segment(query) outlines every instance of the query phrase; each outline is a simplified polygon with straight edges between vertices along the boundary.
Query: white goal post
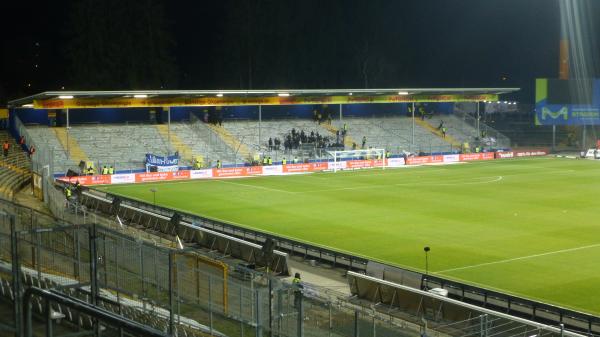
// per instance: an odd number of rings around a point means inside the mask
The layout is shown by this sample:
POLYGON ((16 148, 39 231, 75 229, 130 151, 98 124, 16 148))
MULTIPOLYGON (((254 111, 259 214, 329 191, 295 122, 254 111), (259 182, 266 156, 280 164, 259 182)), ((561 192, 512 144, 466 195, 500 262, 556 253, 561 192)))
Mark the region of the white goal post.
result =
MULTIPOLYGON (((380 168, 385 169, 386 163, 385 157, 386 157, 386 149, 377 149, 373 148, 371 149, 350 150, 336 151, 326 151, 333 159, 333 171, 337 172, 340 162, 350 160, 365 160, 380 159, 381 163, 380 168)), ((372 167, 379 167, 378 165, 372 167)))

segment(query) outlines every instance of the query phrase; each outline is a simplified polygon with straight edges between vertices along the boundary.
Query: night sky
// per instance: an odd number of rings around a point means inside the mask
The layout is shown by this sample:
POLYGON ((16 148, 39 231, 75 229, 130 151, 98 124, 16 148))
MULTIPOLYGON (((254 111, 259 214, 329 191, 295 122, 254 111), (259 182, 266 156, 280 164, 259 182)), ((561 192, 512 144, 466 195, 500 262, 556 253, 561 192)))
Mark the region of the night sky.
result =
MULTIPOLYGON (((1 101, 47 90, 118 89, 208 89, 411 87, 521 87, 524 91, 515 98, 525 102, 532 102, 535 77, 557 77, 560 16, 557 0, 535 0, 341 1, 306 0, 300 1, 225 1, 130 1, 107 1, 83 0, 76 2, 59 0, 45 2, 34 6, 26 2, 10 2, 6 7, 3 61, 0 94, 1 101), (87 18, 79 16, 75 3, 87 3, 87 18), (152 11, 139 10, 139 3, 151 4, 152 11), (82 51, 90 40, 95 46, 86 54, 82 51)), ((600 1, 589 0, 591 9, 600 15, 600 1)))

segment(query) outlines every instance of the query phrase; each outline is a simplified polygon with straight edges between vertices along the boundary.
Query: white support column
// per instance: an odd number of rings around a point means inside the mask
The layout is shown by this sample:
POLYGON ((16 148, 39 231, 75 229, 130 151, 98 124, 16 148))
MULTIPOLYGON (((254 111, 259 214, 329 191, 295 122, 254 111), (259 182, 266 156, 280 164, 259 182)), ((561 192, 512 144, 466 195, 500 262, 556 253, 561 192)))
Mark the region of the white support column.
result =
POLYGON ((340 104, 339 107, 339 120, 342 121, 343 117, 342 110, 342 106, 344 105, 340 104))
POLYGON ((69 133, 70 129, 69 114, 69 109, 66 109, 66 145, 67 159, 71 158, 70 157, 70 150, 69 133))
POLYGON ((262 105, 259 105, 258 108, 258 121, 259 127, 258 134, 258 138, 259 152, 262 145, 262 129, 261 131, 262 125, 262 105))
POLYGON ((171 119, 170 107, 167 107, 167 115, 168 123, 167 127, 168 137, 167 141, 168 153, 170 156, 171 152, 171 139, 170 135, 171 119))
POLYGON ((480 103, 479 100, 476 104, 477 121, 477 138, 481 140, 480 123, 480 103))
POLYGON ((415 104, 416 103, 412 102, 412 135, 411 148, 411 152, 414 152, 415 140, 415 104))

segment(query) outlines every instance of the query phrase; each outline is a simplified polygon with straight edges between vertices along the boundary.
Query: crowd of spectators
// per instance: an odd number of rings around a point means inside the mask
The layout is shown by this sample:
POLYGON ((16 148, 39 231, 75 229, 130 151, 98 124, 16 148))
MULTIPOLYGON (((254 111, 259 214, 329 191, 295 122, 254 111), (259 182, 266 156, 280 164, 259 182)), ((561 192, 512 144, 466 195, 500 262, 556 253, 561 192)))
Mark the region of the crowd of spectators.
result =
POLYGON ((210 123, 210 124, 222 126, 223 118, 223 110, 221 109, 214 109, 216 110, 210 109, 204 109, 203 114, 203 121, 206 123, 210 123))
POLYGON ((331 124, 332 122, 332 118, 331 113, 332 112, 327 109, 322 110, 314 109, 313 112, 313 121, 317 122, 318 124, 325 123, 331 124))
POLYGON ((285 135, 283 143, 285 150, 299 149, 303 144, 313 144, 317 148, 325 148, 343 146, 338 143, 334 142, 331 137, 321 135, 318 131, 316 132, 312 131, 308 133, 303 130, 297 131, 294 127, 290 132, 285 135))

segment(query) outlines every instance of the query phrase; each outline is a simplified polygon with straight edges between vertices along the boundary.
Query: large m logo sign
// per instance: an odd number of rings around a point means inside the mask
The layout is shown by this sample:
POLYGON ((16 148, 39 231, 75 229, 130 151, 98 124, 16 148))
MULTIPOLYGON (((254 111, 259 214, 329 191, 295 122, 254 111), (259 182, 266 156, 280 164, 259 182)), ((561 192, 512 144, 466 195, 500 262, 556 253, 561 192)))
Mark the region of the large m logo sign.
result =
POLYGON ((555 112, 551 111, 549 108, 545 107, 542 108, 542 120, 546 120, 548 116, 552 119, 557 119, 561 117, 561 115, 564 121, 568 120, 569 116, 568 111, 568 107, 564 106, 566 107, 563 107, 559 110, 555 112))

